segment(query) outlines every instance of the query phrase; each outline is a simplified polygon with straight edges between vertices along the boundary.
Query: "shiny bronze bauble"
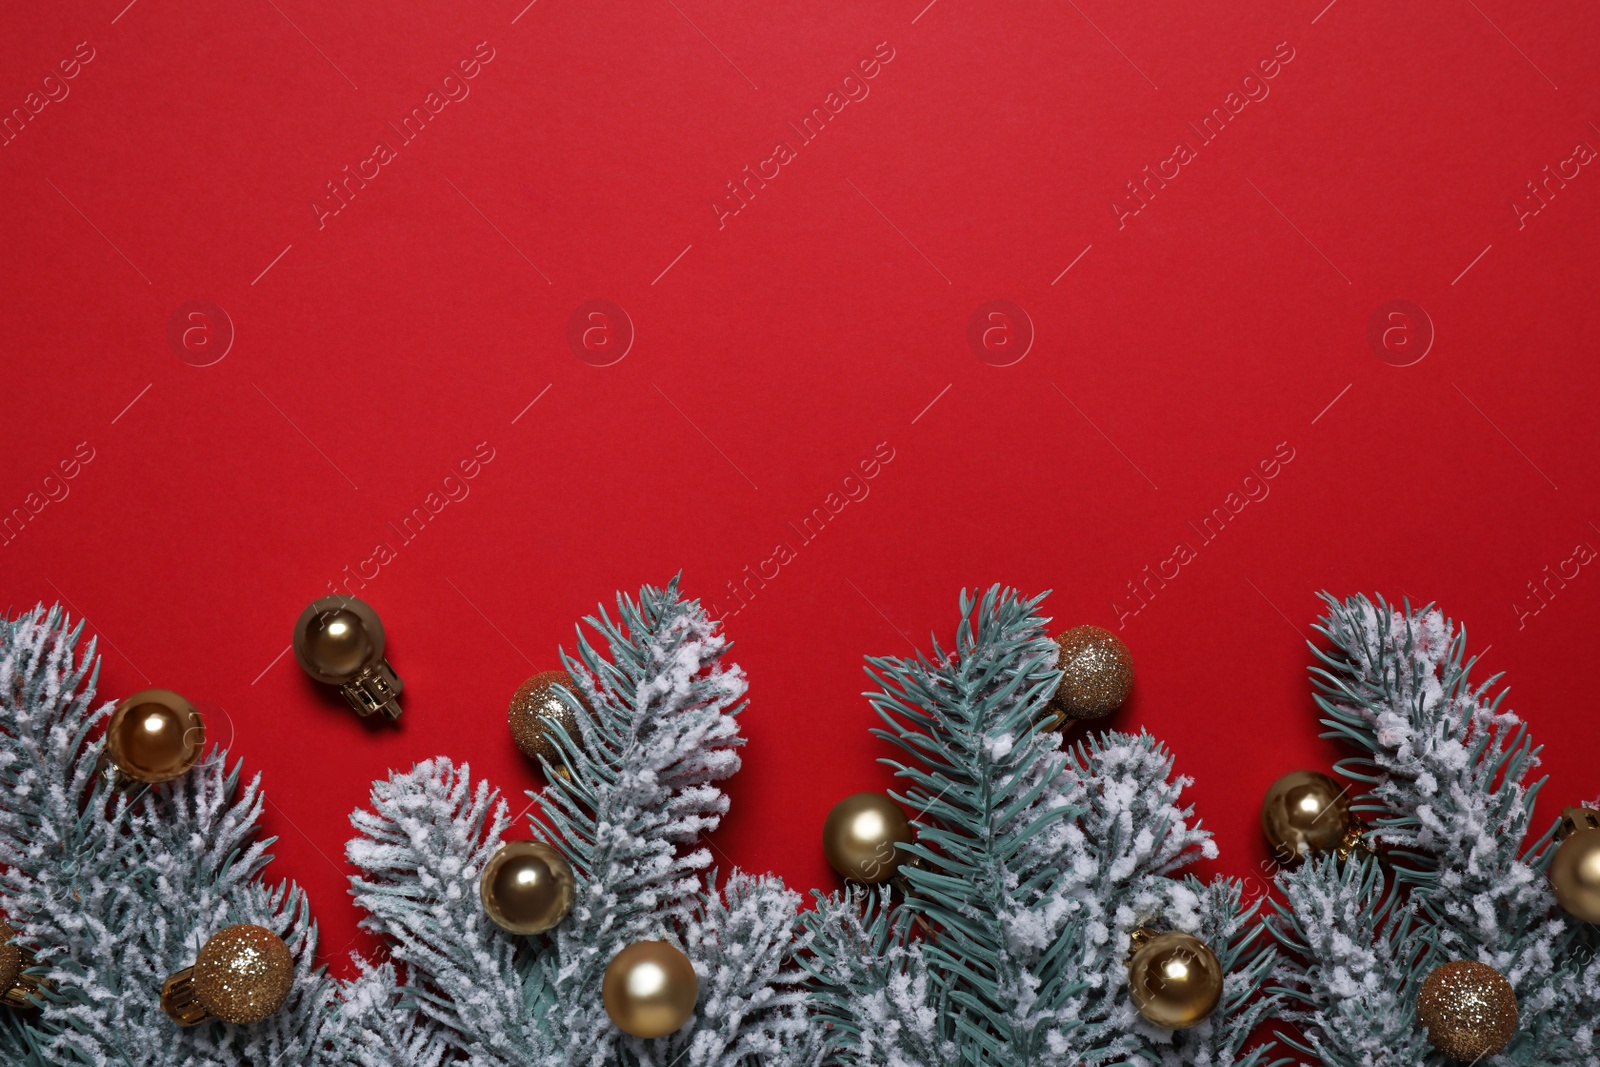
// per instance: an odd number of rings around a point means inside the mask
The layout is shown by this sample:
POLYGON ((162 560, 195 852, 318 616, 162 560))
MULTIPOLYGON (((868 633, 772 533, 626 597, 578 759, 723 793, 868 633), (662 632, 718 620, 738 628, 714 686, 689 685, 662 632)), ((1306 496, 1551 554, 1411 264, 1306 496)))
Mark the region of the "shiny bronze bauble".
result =
POLYGON ((861 792, 843 799, 834 806, 826 818, 823 830, 823 845, 828 863, 845 879, 875 885, 888 881, 907 857, 896 845, 911 842, 912 832, 910 822, 898 804, 884 794, 861 792))
POLYGON ((1514 991, 1508 980, 1494 968, 1476 961, 1460 960, 1444 964, 1433 970, 1423 982, 1416 1003, 1417 1020, 1426 1028, 1429 1041, 1441 1052, 1455 1060, 1472 1063, 1499 1054, 1509 1044, 1518 1027, 1518 1006, 1514 991))
POLYGON ((1113 633, 1097 626, 1081 625, 1070 629, 1054 638, 1061 650, 1057 666, 1062 673, 1060 682, 1048 706, 1055 727, 1061 727, 1071 720, 1100 718, 1117 710, 1127 699, 1133 683, 1133 671, 1131 655, 1126 645, 1113 633))
POLYGON ((320 682, 337 685, 347 684, 384 657, 386 642, 384 629, 375 611, 363 601, 353 597, 331 596, 314 601, 302 613, 294 629, 293 646, 296 658, 305 672, 320 682))
POLYGON ((605 970, 602 985, 603 1004, 612 1021, 624 1032, 639 1038, 657 1038, 678 1031, 693 1015, 698 996, 698 979, 691 963, 681 950, 666 942, 654 940, 631 943, 614 957, 605 970))
POLYGON ((151 689, 136 693, 120 702, 113 711, 107 727, 105 753, 112 765, 126 778, 145 783, 165 783, 184 774, 198 762, 203 752, 206 734, 200 714, 185 698, 169 690, 151 689))
POLYGON ((335 595, 318 599, 307 606, 296 621, 291 644, 300 667, 317 682, 338 686, 351 707, 363 716, 380 711, 388 718, 397 719, 402 712, 397 698, 404 685, 385 659, 386 639, 382 622, 370 605, 354 597, 335 595))
POLYGON ((1600 811, 1570 808, 1563 817, 1562 840, 1550 865, 1548 873, 1552 888, 1561 907, 1576 919, 1589 923, 1600 923, 1600 811))
POLYGON ((577 719, 571 708, 556 692, 558 685, 576 697, 576 690, 567 671, 545 671, 534 676, 520 686, 511 701, 508 713, 508 723, 514 742, 526 756, 558 765, 565 761, 554 729, 558 726, 575 742, 581 737, 577 719))
POLYGON ((1164 1028, 1178 1030, 1196 1026, 1212 1014, 1220 1000, 1223 988, 1223 972, 1217 956, 1205 942, 1187 933, 1139 930, 1134 933, 1134 951, 1129 963, 1129 988, 1134 1007, 1147 1021, 1164 1028))
POLYGON ((283 940, 271 931, 257 925, 241 924, 224 928, 205 942, 193 966, 171 976, 163 986, 161 1005, 168 1015, 185 1027, 212 1019, 238 1025, 257 1024, 280 1010, 292 989, 295 972, 294 957, 283 940))
POLYGON ((558 925, 570 910, 576 890, 575 875, 570 863, 557 849, 543 842, 521 840, 504 843, 486 865, 480 880, 480 894, 485 911, 492 921, 510 933, 524 935, 544 933, 558 925))
POLYGON ((1261 807, 1261 825, 1268 841, 1278 858, 1283 861, 1314 856, 1324 856, 1338 851, 1352 825, 1349 802, 1345 791, 1329 776, 1313 771, 1295 771, 1280 777, 1269 789, 1261 807))

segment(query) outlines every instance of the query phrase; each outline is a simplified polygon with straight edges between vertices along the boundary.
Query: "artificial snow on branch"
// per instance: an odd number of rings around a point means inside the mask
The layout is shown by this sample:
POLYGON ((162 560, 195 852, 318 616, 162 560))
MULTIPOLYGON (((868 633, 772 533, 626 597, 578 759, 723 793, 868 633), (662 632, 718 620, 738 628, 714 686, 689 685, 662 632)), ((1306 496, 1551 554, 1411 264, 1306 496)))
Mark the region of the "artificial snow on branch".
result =
POLYGON ((869 659, 870 700, 889 727, 876 732, 899 749, 901 758, 887 761, 907 784, 898 798, 919 815, 916 841, 905 843, 903 913, 918 917, 928 932, 916 935, 903 918, 885 916, 880 897, 852 895, 822 901, 810 921, 824 989, 819 998, 837 1054, 854 1063, 910 1064, 1089 1065, 1130 1062, 1254 1065, 1266 1050, 1244 1051, 1252 1030, 1273 1002, 1256 997, 1272 961, 1272 948, 1259 943, 1237 883, 1176 880, 1169 875, 1215 847, 1178 800, 1186 780, 1171 778, 1172 759, 1149 735, 1104 734, 1068 750, 1044 725, 1046 705, 1056 688, 1058 646, 1046 636, 1039 603, 995 586, 979 600, 963 593, 955 647, 948 651, 936 640, 927 656, 869 659), (1189 932, 1208 940, 1226 970, 1222 1009, 1191 1031, 1173 1032, 1142 1022, 1129 1000, 1127 960, 1132 932, 1141 927, 1189 932))
POLYGON ((336 1064, 350 1043, 345 1040, 332 984, 312 964, 316 936, 302 891, 290 884, 262 884, 271 841, 255 838, 262 801, 257 780, 241 791, 219 750, 182 778, 166 784, 115 791, 98 769, 99 746, 89 740, 111 709, 93 704, 97 669, 93 641, 78 655, 82 624, 72 625, 60 608, 38 609, 0 622, 0 909, 49 980, 36 1014, 0 1009, 0 1055, 17 1065, 114 1064, 128 1067, 251 1063, 336 1064), (285 1006, 264 1023, 239 1027, 217 1022, 180 1030, 159 1006, 165 978, 193 963, 206 938, 235 922, 259 925, 284 938, 294 959, 294 981, 285 1006))
POLYGON ((796 896, 775 879, 734 874, 719 887, 702 841, 728 810, 718 783, 739 770, 737 715, 746 686, 740 669, 722 662, 727 643, 697 601, 682 598, 675 581, 663 589, 645 587, 637 600, 619 596, 615 621, 604 611, 586 621, 610 654, 603 657, 580 628, 575 657, 562 656, 577 692, 562 691, 578 728, 553 727, 562 763, 544 763, 549 784, 535 794, 530 832, 563 852, 576 872, 576 895, 566 920, 548 934, 515 939, 486 919, 476 899, 482 868, 501 843, 509 822, 499 795, 441 758, 377 784, 372 809, 352 816, 360 835, 349 847, 357 902, 371 914, 366 925, 390 938, 403 989, 399 1010, 413 1004, 431 1021, 440 1039, 473 1064, 724 1067, 817 1064, 822 1047, 805 1011, 796 896), (699 1002, 690 1023, 666 1037, 643 1040, 620 1032, 601 1003, 601 980, 608 963, 623 947, 641 940, 666 940, 686 953, 699 979, 699 1002))
POLYGON ((1370 817, 1397 886, 1388 890, 1377 858, 1356 857, 1344 871, 1331 860, 1284 872, 1278 877, 1288 899, 1273 928, 1293 957, 1278 974, 1292 1006, 1286 1015, 1306 1036, 1296 1047, 1319 1054, 1328 1067, 1394 1062, 1446 1063, 1441 1053, 1401 1054, 1402 1049, 1424 1049, 1415 1012, 1416 986, 1433 967, 1451 960, 1480 961, 1504 975, 1515 992, 1522 1019, 1509 1045, 1488 1064, 1600 1067, 1600 967, 1595 930, 1558 910, 1547 880, 1553 829, 1528 842, 1539 782, 1527 781, 1539 758, 1524 722, 1501 706, 1506 692, 1490 693, 1500 676, 1474 684, 1464 631, 1431 606, 1416 610, 1357 595, 1344 601, 1323 594, 1329 611, 1318 628, 1332 648, 1314 650, 1321 664, 1312 670, 1317 705, 1330 735, 1360 750, 1336 766, 1343 775, 1368 787, 1351 808, 1370 817))

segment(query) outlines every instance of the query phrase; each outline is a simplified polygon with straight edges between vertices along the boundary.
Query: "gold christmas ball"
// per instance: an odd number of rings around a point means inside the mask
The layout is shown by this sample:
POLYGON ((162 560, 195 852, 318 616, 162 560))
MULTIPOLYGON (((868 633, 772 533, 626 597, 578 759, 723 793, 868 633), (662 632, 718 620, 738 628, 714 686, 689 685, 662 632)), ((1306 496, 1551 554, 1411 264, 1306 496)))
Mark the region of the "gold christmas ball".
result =
POLYGON ((512 934, 526 935, 544 933, 559 924, 571 908, 576 888, 574 871, 565 857, 554 847, 538 841, 520 840, 504 843, 486 865, 479 885, 485 913, 499 926, 512 934))
POLYGON ((1432 971, 1424 981, 1417 999, 1416 1012, 1418 1020, 1426 1029, 1430 1043, 1444 1054, 1459 1061, 1474 1062, 1498 1054, 1509 1044, 1518 1026, 1518 1008, 1514 991, 1508 980, 1494 968, 1476 961, 1461 960, 1443 964, 1432 971))
POLYGON ((133 694, 119 703, 110 717, 106 735, 106 756, 126 778, 151 784, 167 782, 184 774, 200 760, 205 742, 205 728, 199 712, 183 696, 167 690, 151 689, 133 694))
POLYGON ((884 794, 861 792, 839 801, 828 814, 823 829, 823 844, 828 863, 845 879, 875 885, 888 881, 907 857, 895 844, 912 841, 911 824, 898 804, 884 794))
POLYGON ((18 984, 26 965, 24 955, 20 947, 13 943, 16 931, 4 920, 0 918, 0 994, 3 994, 18 984))
POLYGON ((511 734, 518 748, 527 756, 534 759, 543 758, 554 766, 563 763, 562 752, 554 737, 553 727, 559 724, 574 741, 580 740, 579 726, 573 711, 555 692, 555 686, 563 686, 576 697, 577 692, 569 674, 563 670, 541 672, 521 685, 511 700, 508 719, 511 734))
POLYGON ((316 600, 305 608, 296 623, 292 643, 296 658, 303 670, 314 679, 326 684, 343 685, 355 679, 367 668, 383 660, 386 642, 383 626, 376 612, 362 600, 346 596, 328 596, 316 600))
POLYGON ((1199 938, 1180 932, 1154 933, 1139 931, 1135 936, 1136 949, 1129 963, 1130 994, 1135 1007, 1146 1020, 1160 1027, 1177 1030, 1196 1026, 1210 1016, 1220 1001, 1223 988, 1222 968, 1214 952, 1199 938))
POLYGON ((1055 717, 1054 727, 1064 726, 1068 720, 1101 718, 1118 709, 1127 699, 1133 683, 1133 672, 1131 656, 1125 644, 1113 633, 1097 626, 1081 625, 1070 629, 1054 638, 1061 651, 1057 666, 1064 673, 1048 707, 1055 717))
POLYGON ((271 931, 256 925, 240 924, 225 928, 210 938, 202 948, 194 966, 192 978, 195 998, 210 1015, 229 1023, 247 1025, 263 1021, 281 1008, 290 993, 294 977, 294 960, 285 942, 271 931))
POLYGON ((1329 776, 1313 771, 1294 771, 1279 778, 1268 790, 1261 807, 1261 826, 1278 859, 1286 859, 1328 855, 1340 847, 1352 825, 1349 802, 1344 790, 1329 776))
POLYGON ((698 996, 698 979, 691 963, 685 954, 668 942, 653 940, 631 943, 615 956, 605 970, 602 985, 602 998, 605 1009, 618 1028, 631 1035, 642 1038, 658 1038, 677 1031, 692 1017, 698 996))
POLYGON ((1561 907, 1578 920, 1590 923, 1600 923, 1600 828, 1584 828, 1563 838, 1550 865, 1548 874, 1556 897, 1561 907))

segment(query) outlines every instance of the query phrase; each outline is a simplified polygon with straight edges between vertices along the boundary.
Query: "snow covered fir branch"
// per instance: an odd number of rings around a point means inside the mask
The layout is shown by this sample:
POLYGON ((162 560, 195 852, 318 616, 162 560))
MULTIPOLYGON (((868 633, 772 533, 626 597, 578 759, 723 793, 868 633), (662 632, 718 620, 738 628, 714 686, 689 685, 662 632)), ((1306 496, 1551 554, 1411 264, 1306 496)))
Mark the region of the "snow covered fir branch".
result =
POLYGON ((1039 602, 995 586, 979 599, 963 594, 955 645, 906 659, 870 659, 871 701, 888 727, 875 731, 900 751, 891 764, 905 785, 895 798, 920 815, 898 887, 863 896, 858 890, 820 897, 808 920, 818 1003, 838 1062, 854 1064, 963 1064, 1262 1063, 1265 1051, 1242 1051, 1274 1000, 1258 995, 1274 957, 1237 882, 1172 878, 1192 860, 1217 851, 1179 798, 1186 781, 1172 776, 1172 757, 1148 734, 1106 733, 1069 747, 1050 725, 1048 706, 1062 677, 1056 666, 1060 647, 1046 635, 1039 602), (1200 940, 1200 952, 1214 952, 1224 975, 1220 1009, 1187 1030, 1156 1026, 1139 1015, 1130 996, 1128 958, 1135 931, 1176 931, 1200 940))
POLYGON ((1341 775, 1364 788, 1348 805, 1356 818, 1365 818, 1382 856, 1361 852, 1347 864, 1327 857, 1285 870, 1278 878, 1285 896, 1271 925, 1286 952, 1273 978, 1285 1003, 1282 1018, 1299 1030, 1285 1042, 1328 1067, 1468 1061, 1523 1067, 1600 1067, 1600 935, 1600 826, 1573 825, 1559 851, 1586 856, 1588 886, 1551 875, 1557 824, 1533 836, 1534 801, 1543 782, 1528 780, 1539 756, 1526 724, 1502 706, 1506 691, 1492 692, 1500 676, 1474 683, 1464 631, 1431 605, 1417 610, 1359 596, 1342 601, 1324 594, 1327 612, 1318 629, 1328 643, 1312 672, 1317 707, 1328 733, 1359 751, 1336 766, 1341 775), (1466 970, 1486 978, 1461 1005, 1481 1019, 1473 1025, 1427 988, 1430 979, 1466 970), (1494 991, 1515 997, 1508 1013, 1493 1009, 1494 991))
MULTIPOLYGON (((1042 599, 998 587, 961 595, 956 635, 908 658, 868 658, 869 701, 897 788, 843 799, 822 829, 825 852, 847 882, 806 902, 774 876, 714 871, 706 842, 729 810, 722 784, 739 770, 746 683, 716 622, 672 581, 586 618, 560 671, 530 679, 512 702, 512 735, 544 772, 521 827, 498 790, 443 754, 373 783, 370 803, 353 814, 351 895, 387 957, 336 980, 315 964, 316 932, 304 892, 268 879, 271 843, 257 829, 264 796, 224 751, 206 747, 199 712, 168 690, 97 703, 95 643, 57 607, 0 620, 0 1062, 19 1065, 307 1065, 311 1067, 757 1067, 994 1065, 1262 1067, 1445 1064, 1600 1067, 1600 811, 1575 806, 1554 826, 1535 826, 1537 748, 1488 682, 1471 681, 1464 632, 1433 609, 1328 598, 1313 674, 1315 704, 1327 729, 1356 749, 1331 777, 1299 770, 1268 792, 1262 825, 1283 859, 1269 903, 1228 877, 1202 881, 1185 869, 1217 848, 1186 802, 1173 755, 1150 734, 1063 727, 1118 707, 1133 679, 1126 647, 1094 626, 1049 637, 1042 599)), ((361 625, 382 626, 366 613, 308 611, 296 627, 361 625)), ((399 681, 383 662, 391 686, 369 710, 398 714, 399 681)))

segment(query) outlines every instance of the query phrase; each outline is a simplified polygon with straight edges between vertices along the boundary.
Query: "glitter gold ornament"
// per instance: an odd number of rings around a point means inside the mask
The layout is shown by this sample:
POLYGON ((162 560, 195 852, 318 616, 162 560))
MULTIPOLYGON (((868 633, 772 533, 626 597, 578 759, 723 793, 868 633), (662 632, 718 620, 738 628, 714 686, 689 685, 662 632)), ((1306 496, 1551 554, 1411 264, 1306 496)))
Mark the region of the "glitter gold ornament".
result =
POLYGON ((1176 932, 1163 933, 1142 928, 1133 932, 1129 968, 1129 986, 1132 1002, 1143 1018, 1157 1026, 1177 1030, 1196 1026, 1212 1014, 1220 1000, 1223 987, 1223 975, 1220 962, 1206 942, 1186 933, 1176 932))
POLYGON ((664 941, 653 940, 631 943, 614 957, 605 970, 602 983, 602 1000, 607 1013, 618 1028, 635 1037, 658 1038, 677 1031, 692 1017, 698 996, 698 979, 690 961, 678 948, 664 941))
POLYGON ((14 943, 15 932, 5 920, 0 920, 0 992, 9 991, 21 977, 25 968, 22 948, 14 943))
POLYGON ((150 689, 130 695, 118 704, 111 715, 106 732, 105 755, 117 773, 127 780, 153 784, 170 781, 184 774, 198 762, 203 752, 206 734, 202 718, 192 704, 179 694, 163 689, 150 689))
POLYGON ((1097 626, 1081 625, 1070 629, 1054 638, 1061 651, 1057 666, 1062 672, 1062 678, 1048 706, 1054 717, 1051 728, 1063 728, 1069 720, 1101 718, 1117 710, 1127 699, 1133 683, 1132 661, 1128 648, 1115 634, 1097 626))
POLYGON ((5 920, 0 919, 0 1003, 17 1008, 37 1007, 32 996, 49 983, 45 980, 24 972, 35 963, 34 954, 14 943, 15 931, 5 920))
POLYGON ((1562 908, 1575 918, 1588 923, 1600 923, 1600 811, 1580 808, 1567 808, 1557 834, 1561 842, 1550 865, 1548 874, 1556 897, 1562 908))
POLYGON ((901 807, 884 794, 861 792, 839 801, 828 814, 823 829, 823 844, 828 863, 845 879, 870 884, 880 884, 892 878, 901 863, 908 858, 896 845, 913 839, 910 823, 901 807))
POLYGON ((320 598, 306 607, 295 624, 292 643, 297 661, 308 676, 322 683, 339 686, 343 696, 355 711, 364 717, 380 710, 390 720, 399 719, 402 711, 397 699, 404 685, 385 658, 386 638, 382 624, 375 610, 358 598, 336 595, 320 598))
POLYGON ((1346 837, 1356 825, 1352 818, 1346 792, 1331 778, 1317 771, 1293 771, 1279 778, 1268 790, 1261 808, 1261 825, 1267 839, 1279 860, 1285 860, 1327 855, 1343 849, 1345 853, 1353 853, 1357 846, 1346 837))
POLYGON ((212 1018, 240 1026, 262 1022, 281 1008, 292 989, 295 966, 292 954, 281 938, 261 926, 241 924, 224 928, 205 942, 194 965, 170 976, 162 988, 161 1008, 181 1026, 192 1026, 212 1018))
POLYGON ((1432 971, 1424 981, 1419 992, 1416 1007, 1417 1020, 1426 1028, 1429 1042, 1444 1054, 1459 1061, 1474 1062, 1498 1054, 1509 1044, 1518 1026, 1518 1006, 1512 987, 1506 978, 1493 968, 1477 961, 1460 960, 1443 964, 1432 971))
POLYGON ((485 911, 493 922, 510 933, 524 935, 543 933, 557 926, 570 910, 576 889, 574 872, 569 862, 558 850, 542 842, 521 840, 504 843, 486 865, 480 881, 480 893, 485 911))
POLYGON ((559 725, 574 742, 580 739, 579 724, 571 708, 554 690, 558 685, 577 697, 577 692, 570 675, 564 670, 541 672, 522 684, 512 698, 508 713, 510 732, 518 748, 531 759, 543 759, 556 767, 564 762, 563 754, 555 738, 554 727, 559 725))

